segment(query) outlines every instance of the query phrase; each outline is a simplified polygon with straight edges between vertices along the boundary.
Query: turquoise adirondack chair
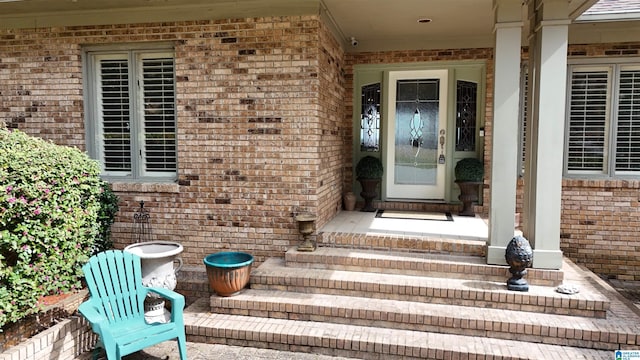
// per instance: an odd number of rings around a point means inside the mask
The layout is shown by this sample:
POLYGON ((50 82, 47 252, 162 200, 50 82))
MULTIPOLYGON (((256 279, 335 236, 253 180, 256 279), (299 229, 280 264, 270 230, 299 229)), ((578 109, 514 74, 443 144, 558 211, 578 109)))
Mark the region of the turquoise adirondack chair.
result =
POLYGON ((104 347, 108 360, 120 359, 124 356, 170 339, 177 339, 181 360, 187 360, 186 351, 186 340, 183 316, 185 301, 182 295, 164 288, 152 288, 143 286, 140 258, 136 255, 118 250, 109 250, 93 256, 83 268, 90 294, 90 298, 79 306, 79 311, 90 323, 94 332, 99 335, 98 347, 104 347), (167 323, 145 323, 143 302, 149 292, 153 292, 171 301, 171 320, 167 323))

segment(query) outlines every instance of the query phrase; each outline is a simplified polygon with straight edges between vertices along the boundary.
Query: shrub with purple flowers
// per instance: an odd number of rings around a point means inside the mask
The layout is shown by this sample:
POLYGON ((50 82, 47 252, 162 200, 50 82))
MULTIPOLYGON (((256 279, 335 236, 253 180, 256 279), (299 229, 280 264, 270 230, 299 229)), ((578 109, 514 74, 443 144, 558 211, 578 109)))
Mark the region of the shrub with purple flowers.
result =
POLYGON ((0 285, 0 327, 38 311, 37 302, 41 296, 71 291, 81 286, 81 267, 91 255, 95 240, 100 231, 99 213, 101 208, 100 199, 104 183, 99 176, 99 165, 78 149, 60 146, 27 135, 19 131, 12 131, 0 127, 0 285))

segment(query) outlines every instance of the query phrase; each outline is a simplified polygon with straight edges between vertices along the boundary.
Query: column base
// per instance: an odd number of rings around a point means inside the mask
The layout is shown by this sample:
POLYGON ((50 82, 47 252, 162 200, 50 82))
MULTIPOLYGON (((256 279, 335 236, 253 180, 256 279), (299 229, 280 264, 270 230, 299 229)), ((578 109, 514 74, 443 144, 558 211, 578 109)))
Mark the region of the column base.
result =
POLYGON ((533 249, 533 268, 544 269, 551 269, 558 270, 562 268, 563 259, 563 255, 561 250, 543 250, 533 249))
POLYGON ((494 265, 508 265, 505 258, 506 246, 487 246, 487 264, 494 265))
MULTIPOLYGON (((563 258, 562 250, 539 250, 533 249, 533 264, 532 268, 541 269, 552 269, 557 270, 562 268, 563 258)), ((508 265, 505 259, 506 246, 487 246, 487 264, 492 265, 508 265)))

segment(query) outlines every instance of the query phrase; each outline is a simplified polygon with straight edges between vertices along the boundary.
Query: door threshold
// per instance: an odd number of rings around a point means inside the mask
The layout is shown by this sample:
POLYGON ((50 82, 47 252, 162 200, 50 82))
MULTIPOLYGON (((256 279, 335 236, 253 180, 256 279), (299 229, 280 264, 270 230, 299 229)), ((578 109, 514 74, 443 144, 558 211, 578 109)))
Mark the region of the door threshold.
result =
POLYGON ((441 199, 415 199, 395 198, 388 198, 380 202, 393 202, 414 203, 419 203, 438 204, 448 204, 445 200, 441 199))

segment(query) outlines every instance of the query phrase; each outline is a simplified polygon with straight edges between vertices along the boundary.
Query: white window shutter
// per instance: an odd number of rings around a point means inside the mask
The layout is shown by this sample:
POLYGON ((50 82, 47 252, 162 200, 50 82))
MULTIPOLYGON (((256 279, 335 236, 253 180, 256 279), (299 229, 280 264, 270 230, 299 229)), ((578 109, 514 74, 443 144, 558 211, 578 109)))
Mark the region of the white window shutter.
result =
POLYGON ((106 172, 131 173, 131 145, 129 77, 128 63, 127 59, 104 59, 99 61, 99 72, 100 80, 98 105, 101 119, 102 153, 103 165, 106 172))
POLYGON ((608 130, 607 122, 609 103, 610 71, 606 69, 575 69, 571 74, 570 82, 569 111, 569 125, 567 159, 567 165, 568 171, 583 171, 595 173, 602 173, 606 171, 607 162, 608 130))
POLYGON ((523 175, 525 171, 526 153, 526 147, 528 120, 529 86, 529 71, 528 66, 522 66, 521 70, 520 87, 519 119, 520 123, 520 145, 519 152, 520 150, 519 162, 520 162, 518 175, 523 175))
POLYGON ((615 168, 616 172, 635 172, 640 171, 640 68, 628 69, 623 68, 620 72, 619 85, 617 115, 616 159, 615 168))
POLYGON ((176 158, 176 124, 174 70, 174 62, 172 58, 145 56, 142 60, 141 85, 144 104, 143 134, 142 153, 143 167, 146 174, 154 176, 174 175, 177 169, 176 158))

